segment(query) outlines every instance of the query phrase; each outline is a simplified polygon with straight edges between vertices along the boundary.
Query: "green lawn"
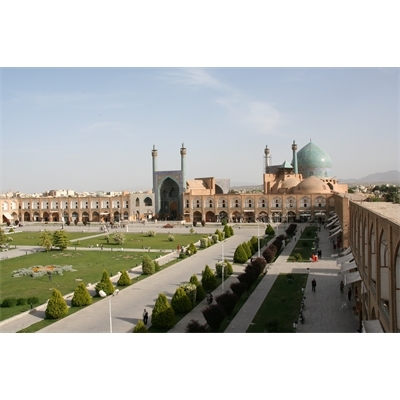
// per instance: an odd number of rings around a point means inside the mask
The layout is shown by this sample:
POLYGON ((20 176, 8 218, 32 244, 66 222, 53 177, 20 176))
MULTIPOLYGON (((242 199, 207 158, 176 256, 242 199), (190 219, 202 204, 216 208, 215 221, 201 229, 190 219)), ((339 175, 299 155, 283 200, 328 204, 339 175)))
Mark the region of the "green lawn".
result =
POLYGON ((301 255, 302 259, 301 261, 305 262, 309 262, 312 255, 315 238, 317 234, 318 228, 314 226, 309 226, 304 228, 304 230, 287 260, 289 262, 297 261, 294 256, 297 253, 301 255))
POLYGON ((280 274, 277 278, 275 282, 257 313, 247 331, 247 333, 258 333, 269 332, 288 333, 293 332, 293 322, 298 320, 299 311, 303 297, 302 287, 305 287, 308 278, 308 274, 280 274))
MULTIPOLYGON (((10 243, 11 248, 15 246, 15 245, 20 246, 39 246, 39 238, 42 232, 17 232, 6 236, 13 238, 13 240, 10 243)), ((72 240, 77 239, 81 239, 100 233, 98 231, 90 233, 84 232, 86 233, 80 232, 68 232, 68 237, 72 240)), ((54 231, 48 231, 51 233, 54 231)))
MULTIPOLYGON (((110 276, 115 274, 121 270, 127 270, 141 264, 143 254, 147 254, 153 259, 164 253, 111 251, 67 251, 58 251, 42 252, 1 261, 1 267, 0 302, 6 297, 26 298, 35 296, 39 298, 41 304, 45 303, 52 293, 52 288, 57 288, 64 295, 74 292, 79 283, 76 279, 80 279, 86 284, 100 281, 104 268, 108 272, 110 276), (37 265, 72 265, 76 272, 66 272, 62 275, 53 275, 51 282, 47 276, 37 278, 25 277, 14 278, 11 276, 13 271, 21 268, 28 268, 37 265)), ((6 308, 0 308, 0 320, 6 319, 29 309, 29 305, 6 308)))

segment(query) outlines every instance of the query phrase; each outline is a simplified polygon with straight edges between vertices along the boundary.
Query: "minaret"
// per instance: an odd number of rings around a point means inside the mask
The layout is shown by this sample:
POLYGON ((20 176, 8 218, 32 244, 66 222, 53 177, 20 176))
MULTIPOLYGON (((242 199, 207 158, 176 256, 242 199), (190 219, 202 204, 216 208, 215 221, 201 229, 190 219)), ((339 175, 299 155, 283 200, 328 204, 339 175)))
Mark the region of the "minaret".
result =
POLYGON ((267 170, 267 166, 268 168, 271 164, 270 150, 266 144, 266 146, 264 152, 265 156, 264 161, 265 159, 264 172, 264 173, 268 173, 267 170))
POLYGON ((156 194, 156 176, 155 172, 157 171, 157 162, 156 164, 158 154, 156 148, 155 150, 155 145, 153 145, 152 155, 153 161, 152 161, 153 179, 153 193, 156 194))
POLYGON ((297 143, 296 145, 294 140, 292 145, 293 157, 293 162, 294 174, 298 174, 298 170, 297 155, 297 143))
POLYGON ((184 143, 182 143, 182 146, 180 150, 181 158, 181 177, 182 181, 181 182, 181 191, 183 194, 186 190, 186 183, 185 164, 186 148, 184 147, 184 143))

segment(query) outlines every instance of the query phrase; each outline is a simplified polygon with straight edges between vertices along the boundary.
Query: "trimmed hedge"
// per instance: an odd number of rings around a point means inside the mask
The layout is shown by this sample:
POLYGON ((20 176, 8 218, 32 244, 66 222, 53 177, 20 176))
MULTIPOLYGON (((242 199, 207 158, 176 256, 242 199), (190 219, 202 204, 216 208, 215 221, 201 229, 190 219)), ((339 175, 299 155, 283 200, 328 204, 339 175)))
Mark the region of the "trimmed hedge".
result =
POLYGON ((71 301, 71 305, 74 307, 80 307, 90 305, 92 302, 92 297, 91 297, 89 292, 83 282, 81 282, 77 287, 74 292, 74 295, 71 301))
POLYGON ((68 308, 67 304, 65 300, 62 296, 60 291, 56 289, 54 289, 52 295, 49 300, 46 308, 45 313, 47 319, 58 319, 64 317, 68 314, 68 308))
POLYGON ((151 321, 152 325, 156 328, 164 328, 168 329, 172 328, 175 324, 175 312, 173 308, 169 302, 165 294, 160 293, 155 304, 154 308, 152 312, 151 321))

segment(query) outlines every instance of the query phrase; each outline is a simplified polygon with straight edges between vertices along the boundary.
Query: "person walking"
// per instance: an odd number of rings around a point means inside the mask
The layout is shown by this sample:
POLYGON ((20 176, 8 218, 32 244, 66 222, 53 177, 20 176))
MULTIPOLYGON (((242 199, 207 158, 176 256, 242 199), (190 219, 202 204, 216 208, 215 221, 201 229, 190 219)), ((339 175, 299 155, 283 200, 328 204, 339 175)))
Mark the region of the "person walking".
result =
POLYGON ((148 319, 148 313, 146 309, 144 309, 143 316, 143 321, 145 325, 147 325, 148 319))
POLYGON ((344 284, 342 280, 340 283, 340 292, 343 293, 344 288, 344 284))
POLYGON ((351 301, 352 294, 352 290, 351 287, 349 287, 347 296, 349 301, 351 301))
POLYGON ((315 292, 316 292, 316 281, 314 278, 311 283, 312 283, 312 291, 315 292))

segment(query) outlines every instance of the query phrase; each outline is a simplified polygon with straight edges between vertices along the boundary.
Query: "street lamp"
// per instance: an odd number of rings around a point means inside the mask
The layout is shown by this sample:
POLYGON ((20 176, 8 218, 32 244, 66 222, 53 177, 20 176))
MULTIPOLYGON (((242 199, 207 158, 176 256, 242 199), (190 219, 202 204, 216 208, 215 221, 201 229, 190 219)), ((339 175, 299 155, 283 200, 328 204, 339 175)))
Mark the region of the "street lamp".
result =
POLYGON ((111 297, 112 297, 118 294, 119 290, 117 288, 112 295, 107 296, 107 294, 102 290, 99 291, 99 296, 103 298, 108 297, 109 303, 109 317, 110 333, 112 333, 112 314, 111 301, 111 297))
POLYGON ((259 228, 259 224, 257 224, 258 230, 258 258, 260 258, 260 237, 259 228))
POLYGON ((222 257, 221 261, 222 275, 222 292, 224 292, 224 273, 225 269, 224 254, 224 244, 225 240, 223 240, 222 243, 222 257))

